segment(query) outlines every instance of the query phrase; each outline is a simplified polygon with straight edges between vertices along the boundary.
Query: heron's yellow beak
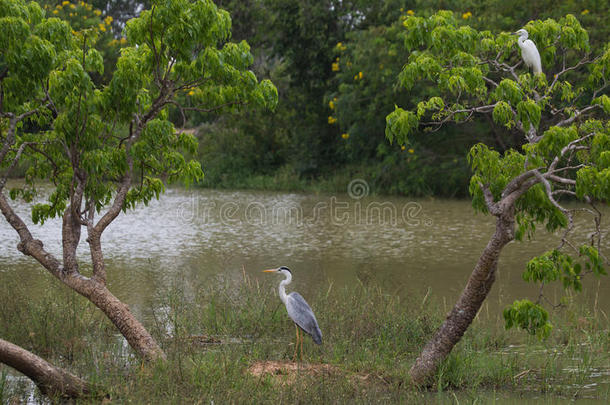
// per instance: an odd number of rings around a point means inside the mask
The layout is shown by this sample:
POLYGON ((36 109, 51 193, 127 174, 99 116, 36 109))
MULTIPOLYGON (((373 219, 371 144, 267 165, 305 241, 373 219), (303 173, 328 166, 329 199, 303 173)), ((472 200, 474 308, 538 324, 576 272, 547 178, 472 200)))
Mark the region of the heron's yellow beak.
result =
POLYGON ((276 272, 276 269, 265 269, 267 270, 263 270, 262 272, 276 272))

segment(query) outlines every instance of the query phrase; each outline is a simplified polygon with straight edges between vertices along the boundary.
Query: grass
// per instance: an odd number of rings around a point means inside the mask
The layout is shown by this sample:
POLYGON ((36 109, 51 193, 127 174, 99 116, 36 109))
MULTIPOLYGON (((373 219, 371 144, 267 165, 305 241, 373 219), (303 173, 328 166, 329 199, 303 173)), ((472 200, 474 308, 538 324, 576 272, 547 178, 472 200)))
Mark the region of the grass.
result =
MULTIPOLYGON (((183 293, 178 282, 157 296, 154 314, 145 321, 168 355, 167 363, 140 364, 109 322, 83 298, 51 282, 45 293, 30 298, 26 286, 4 284, 1 288, 0 335, 95 383, 101 393, 120 403, 310 403, 432 402, 460 400, 468 404, 486 391, 514 397, 526 397, 535 392, 554 398, 593 397, 607 400, 610 396, 609 388, 610 338, 607 319, 599 314, 584 313, 576 308, 563 312, 549 341, 541 342, 515 331, 504 331, 489 320, 478 319, 438 371, 433 389, 441 394, 420 391, 408 382, 408 370, 417 353, 442 320, 440 307, 420 298, 403 299, 374 284, 360 284, 353 288, 336 290, 333 286, 308 299, 317 314, 324 337, 324 345, 316 346, 308 338, 303 345, 306 363, 320 368, 314 373, 304 366, 291 376, 272 374, 253 375, 248 370, 256 364, 288 364, 293 354, 294 328, 275 292, 276 280, 268 279, 263 285, 245 276, 238 282, 213 280, 196 288, 192 298, 183 293), (586 388, 591 383, 600 384, 594 389, 586 388)), ((11 377, 6 367, 0 367, 0 403, 23 400, 32 394, 31 387, 11 377)))
POLYGON ((470 172, 466 169, 443 171, 440 175, 436 166, 432 168, 412 167, 406 168, 382 162, 371 161, 358 164, 350 164, 332 169, 328 169, 317 175, 301 175, 290 163, 270 172, 262 174, 254 171, 238 171, 224 170, 220 172, 206 165, 205 176, 201 186, 216 189, 238 189, 295 192, 324 193, 346 193, 351 180, 362 179, 366 181, 370 188, 370 193, 378 195, 399 195, 415 197, 465 197, 470 172), (452 173, 448 178, 446 173, 452 173))

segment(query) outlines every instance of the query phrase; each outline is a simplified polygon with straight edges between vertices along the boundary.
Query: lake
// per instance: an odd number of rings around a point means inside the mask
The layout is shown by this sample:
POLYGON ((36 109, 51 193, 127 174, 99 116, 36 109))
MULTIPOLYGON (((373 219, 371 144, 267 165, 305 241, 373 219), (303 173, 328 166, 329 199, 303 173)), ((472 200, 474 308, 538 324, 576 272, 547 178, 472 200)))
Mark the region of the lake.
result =
MULTIPOLYGON (((263 278, 262 269, 284 265, 293 269, 294 279, 291 287, 306 296, 320 289, 348 287, 355 283, 375 280, 393 294, 421 296, 428 294, 449 309, 459 294, 494 229, 494 218, 474 212, 469 201, 370 196, 367 182, 355 179, 346 193, 336 195, 170 188, 160 200, 120 216, 105 232, 102 240, 107 266, 109 288, 140 316, 147 317, 160 296, 171 285, 181 287, 188 295, 201 283, 242 279, 244 272, 255 278, 263 278)), ((483 310, 494 319, 501 315, 501 308, 517 299, 538 297, 538 287, 522 281, 521 274, 529 258, 559 245, 560 235, 549 235, 540 225, 533 241, 510 243, 502 253, 497 280, 483 310)), ((30 258, 23 255, 15 248, 19 238, 3 219, 0 223, 0 280, 16 279, 34 289, 57 282, 30 258)), ((584 292, 576 298, 579 302, 610 312, 610 282, 606 277, 600 281, 591 276, 584 281, 584 292)), ((55 219, 31 228, 35 236, 43 241, 48 250, 60 257, 60 220, 55 219)), ((575 240, 582 243, 591 231, 591 217, 583 213, 576 218, 575 240)), ((83 236, 79 252, 83 273, 90 271, 88 248, 83 236)), ((562 293, 562 288, 551 288, 545 294, 556 303, 562 293)), ((29 218, 29 206, 20 203, 16 210, 25 218, 29 218)), ((608 220, 610 210, 604 207, 604 220, 608 220)), ((609 227, 601 227, 606 237, 609 227)), ((607 238, 603 247, 610 247, 607 238)))

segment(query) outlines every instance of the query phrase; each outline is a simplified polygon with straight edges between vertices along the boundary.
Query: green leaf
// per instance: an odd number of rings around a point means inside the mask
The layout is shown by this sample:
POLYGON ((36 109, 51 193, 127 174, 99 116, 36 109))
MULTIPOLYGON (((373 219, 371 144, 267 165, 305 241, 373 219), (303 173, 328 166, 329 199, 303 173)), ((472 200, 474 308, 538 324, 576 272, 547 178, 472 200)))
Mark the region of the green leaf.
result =
POLYGON ((605 94, 599 97, 598 97, 593 100, 592 104, 602 106, 603 109, 606 114, 610 114, 610 97, 609 97, 605 94))
POLYGON ((503 101, 498 101, 495 106, 492 115, 495 123, 502 125, 510 129, 514 124, 514 119, 513 112, 510 106, 507 102, 503 101))
POLYGON ((545 339, 551 334, 552 326, 548 320, 548 313, 544 308, 537 304, 532 303, 530 300, 515 300, 511 305, 506 307, 503 312, 503 316, 505 320, 505 328, 509 329, 513 327, 517 327, 526 331, 532 335, 536 335, 540 340, 545 339))
POLYGON ((418 127, 419 121, 417 117, 413 112, 404 110, 395 106, 395 110, 386 117, 386 137, 391 143, 395 140, 400 144, 404 144, 408 142, 408 135, 414 131, 418 127))
POLYGON ((528 98, 528 99, 522 101, 517 104, 517 112, 519 120, 523 123, 524 127, 528 129, 531 124, 534 128, 538 128, 540 122, 541 116, 541 109, 535 101, 528 98))

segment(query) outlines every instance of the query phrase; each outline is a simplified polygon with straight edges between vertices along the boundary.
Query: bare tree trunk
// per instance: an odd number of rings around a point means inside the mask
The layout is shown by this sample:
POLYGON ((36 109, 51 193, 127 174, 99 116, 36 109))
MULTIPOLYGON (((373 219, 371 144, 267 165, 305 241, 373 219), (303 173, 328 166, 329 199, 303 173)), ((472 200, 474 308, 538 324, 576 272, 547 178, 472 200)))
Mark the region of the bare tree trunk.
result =
POLYGON ((48 396, 59 396, 67 398, 76 398, 91 394, 91 389, 88 383, 80 378, 64 370, 49 363, 43 359, 24 349, 0 338, 0 362, 6 364, 22 373, 32 380, 38 387, 42 393, 48 396))
POLYGON ((161 348, 146 329, 131 312, 128 306, 121 301, 108 290, 105 285, 90 278, 86 278, 78 274, 62 281, 77 292, 87 298, 106 315, 117 328, 125 338, 129 344, 136 352, 140 356, 146 360, 152 360, 165 359, 166 357, 161 348))
POLYGON ((430 379, 443 359, 448 355, 454 346, 461 338, 473 320, 487 296, 493 284, 500 254, 504 246, 514 238, 514 206, 510 205, 501 215, 497 215, 496 228, 494 233, 480 257, 462 293, 454 307, 434 336, 426 345, 410 370, 410 375, 413 382, 419 385, 428 385, 430 379))

